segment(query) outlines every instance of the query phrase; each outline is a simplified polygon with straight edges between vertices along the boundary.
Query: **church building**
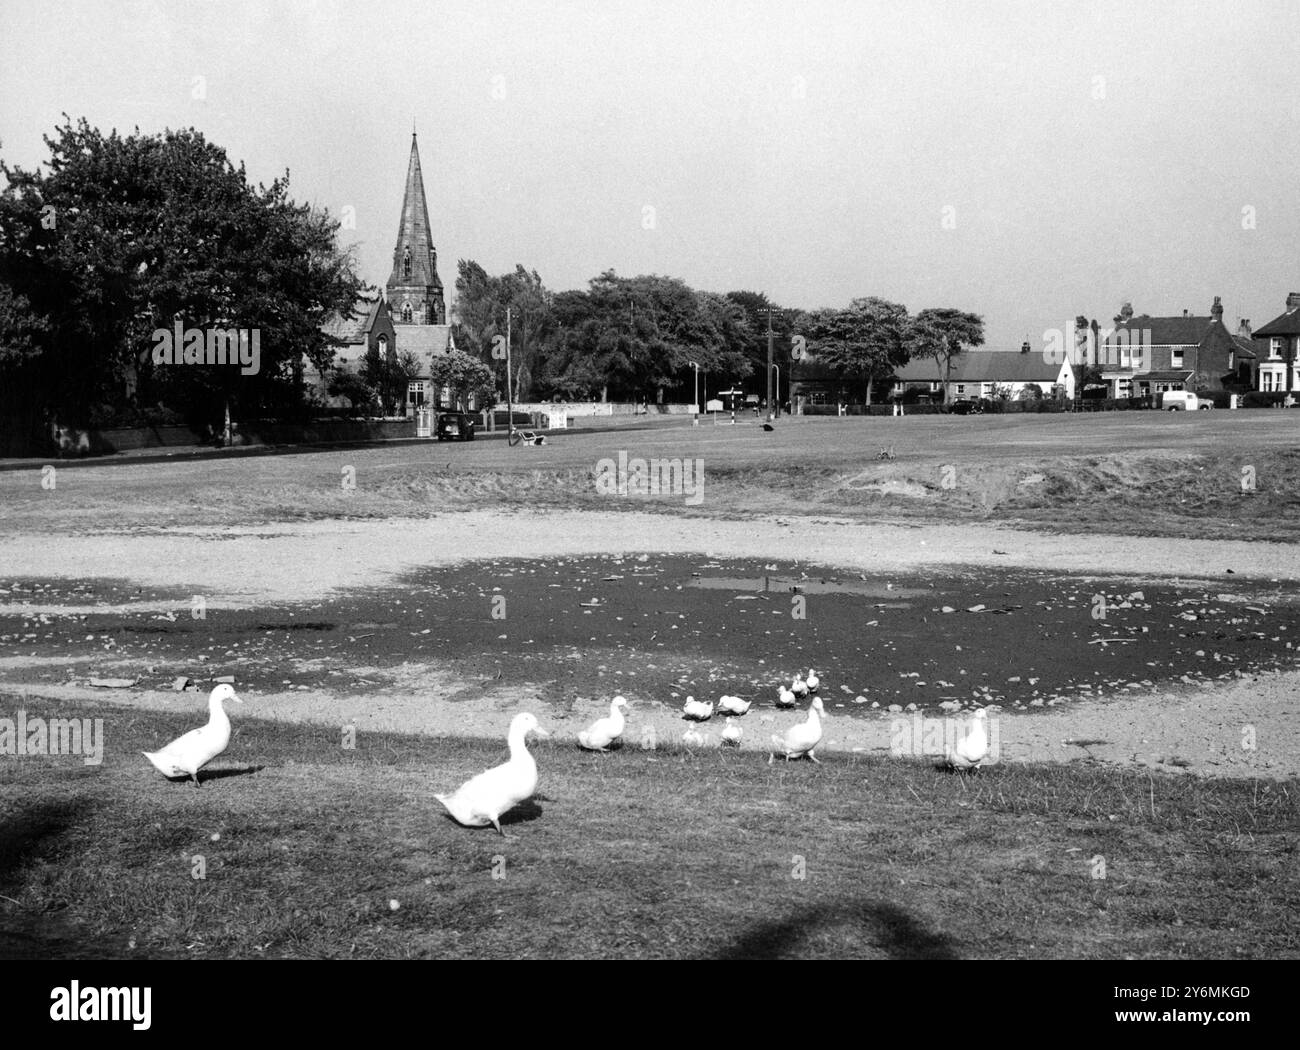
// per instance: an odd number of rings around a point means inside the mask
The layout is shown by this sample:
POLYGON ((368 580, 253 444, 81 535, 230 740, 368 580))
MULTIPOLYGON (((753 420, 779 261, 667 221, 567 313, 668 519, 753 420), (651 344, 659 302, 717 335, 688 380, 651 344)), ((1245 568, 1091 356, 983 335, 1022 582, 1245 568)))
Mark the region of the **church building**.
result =
POLYGON ((429 380, 432 360, 455 349, 451 327, 448 323, 443 286, 437 271, 437 253, 431 229, 416 136, 413 131, 399 227, 393 255, 393 267, 386 286, 386 295, 395 331, 397 354, 413 353, 420 363, 420 375, 410 381, 407 396, 410 411, 428 402, 437 402, 429 380))
MULTIPOLYGON (((336 346, 334 366, 357 372, 366 354, 376 352, 391 359, 413 354, 417 362, 417 374, 409 380, 402 412, 408 416, 424 405, 438 406, 446 400, 447 391, 433 391, 430 377, 433 358, 456 350, 451 326, 448 322, 443 285, 437 273, 437 251, 433 241, 416 136, 413 132, 399 226, 393 253, 393 265, 383 296, 361 300, 347 318, 336 314, 327 319, 321 329, 336 346)), ((322 375, 316 384, 318 396, 340 405, 343 400, 326 396, 327 377, 322 375)))

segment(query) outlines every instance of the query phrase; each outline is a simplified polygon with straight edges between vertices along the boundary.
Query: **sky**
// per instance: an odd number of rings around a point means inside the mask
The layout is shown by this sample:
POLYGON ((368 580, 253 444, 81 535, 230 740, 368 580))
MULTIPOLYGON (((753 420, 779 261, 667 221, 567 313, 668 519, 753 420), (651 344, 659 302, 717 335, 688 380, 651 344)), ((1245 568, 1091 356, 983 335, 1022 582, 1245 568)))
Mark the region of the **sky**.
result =
POLYGON ((910 308, 954 307, 983 315, 989 348, 1012 349, 1084 314, 1107 324, 1126 300, 1141 314, 1206 314, 1218 294, 1230 328, 1245 316, 1257 327, 1282 312, 1287 292, 1300 289, 1300 3, 1290 0, 1240 2, 983 0, 869 2, 677 0, 574 2, 311 2, 307 0, 0 0, 0 158, 30 169, 49 157, 43 140, 67 113, 107 132, 195 127, 262 183, 290 171, 290 195, 356 218, 341 238, 355 246, 362 279, 382 287, 390 272, 413 124, 417 130, 440 274, 452 306, 457 259, 474 259, 492 274, 524 264, 554 290, 582 287, 599 272, 670 274, 701 290, 759 290, 784 307, 844 306, 855 296, 881 296, 910 308))

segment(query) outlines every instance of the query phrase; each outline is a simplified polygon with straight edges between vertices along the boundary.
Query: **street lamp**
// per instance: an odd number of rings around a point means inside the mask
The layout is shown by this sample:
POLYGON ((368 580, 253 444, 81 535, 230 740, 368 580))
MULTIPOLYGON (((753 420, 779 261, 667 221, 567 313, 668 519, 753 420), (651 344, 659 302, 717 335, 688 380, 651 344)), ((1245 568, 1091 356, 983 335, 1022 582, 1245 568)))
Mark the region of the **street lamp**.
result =
POLYGON ((694 416, 695 424, 698 425, 698 421, 700 409, 699 398, 699 367, 697 362, 689 362, 694 370, 694 380, 695 384, 694 393, 694 416))

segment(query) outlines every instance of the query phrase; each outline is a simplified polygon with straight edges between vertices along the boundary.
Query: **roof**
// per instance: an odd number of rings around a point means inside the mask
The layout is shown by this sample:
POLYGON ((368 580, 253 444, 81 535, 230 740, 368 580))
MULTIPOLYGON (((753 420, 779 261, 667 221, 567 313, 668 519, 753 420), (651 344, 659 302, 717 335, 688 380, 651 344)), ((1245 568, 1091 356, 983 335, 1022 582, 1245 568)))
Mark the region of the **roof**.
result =
POLYGON ((329 315, 319 329, 326 335, 346 343, 364 343, 377 317, 382 301, 380 297, 370 300, 361 297, 354 305, 352 310, 346 315, 336 311, 329 315))
MULTIPOLYGON (((990 351, 977 349, 968 351, 954 358, 948 382, 1024 382, 1053 383, 1058 380, 1062 366, 1061 362, 1048 362, 1043 353, 1012 351, 990 351)), ((940 382, 942 367, 930 358, 919 358, 910 361, 895 372, 895 378, 902 382, 940 382)))
POLYGON ((1130 377, 1137 380, 1163 382, 1188 382, 1195 372, 1191 370, 1166 370, 1135 373, 1130 377))
POLYGON ((426 325, 398 324, 394 326, 396 343, 395 349, 398 354, 410 352, 421 358, 427 358, 435 354, 444 355, 455 349, 451 325, 426 325))
POLYGON ((1254 337, 1266 337, 1292 335, 1300 335, 1300 306, 1296 306, 1253 332, 1254 337))
POLYGON ((1128 333, 1141 332, 1140 338, 1129 338, 1130 344, 1140 341, 1145 345, 1160 346, 1177 345, 1196 346, 1201 344, 1207 329, 1216 320, 1209 316, 1188 316, 1154 317, 1145 314, 1134 316, 1124 323, 1114 326, 1113 333, 1103 341, 1108 344, 1121 342, 1116 333, 1124 332, 1128 333))

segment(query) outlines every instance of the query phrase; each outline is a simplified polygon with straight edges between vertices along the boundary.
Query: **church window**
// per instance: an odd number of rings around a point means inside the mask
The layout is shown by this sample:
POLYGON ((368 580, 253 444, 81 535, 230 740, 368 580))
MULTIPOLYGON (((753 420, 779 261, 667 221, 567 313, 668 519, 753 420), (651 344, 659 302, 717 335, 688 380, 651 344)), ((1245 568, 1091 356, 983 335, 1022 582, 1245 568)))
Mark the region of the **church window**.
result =
POLYGON ((403 321, 408 323, 412 321, 412 309, 410 303, 408 302, 403 304, 402 311, 402 317, 403 321))
POLYGON ((407 278, 411 277, 411 254, 408 246, 405 250, 403 260, 403 276, 407 278))

